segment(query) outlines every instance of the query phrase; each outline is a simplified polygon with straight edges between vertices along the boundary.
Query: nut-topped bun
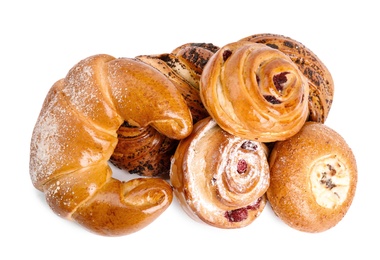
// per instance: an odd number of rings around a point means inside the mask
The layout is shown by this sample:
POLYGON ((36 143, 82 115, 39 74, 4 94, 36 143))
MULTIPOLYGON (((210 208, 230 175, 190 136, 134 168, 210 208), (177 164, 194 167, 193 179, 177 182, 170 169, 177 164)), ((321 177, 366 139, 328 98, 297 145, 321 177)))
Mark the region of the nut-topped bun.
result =
POLYGON ((267 191, 267 198, 277 216, 290 226, 301 231, 310 232, 321 232, 329 229, 336 225, 345 215, 352 203, 356 188, 357 180, 357 168, 354 154, 343 138, 335 131, 321 123, 309 121, 304 126, 296 135, 284 141, 277 142, 274 146, 269 159, 270 171, 270 185, 267 191))

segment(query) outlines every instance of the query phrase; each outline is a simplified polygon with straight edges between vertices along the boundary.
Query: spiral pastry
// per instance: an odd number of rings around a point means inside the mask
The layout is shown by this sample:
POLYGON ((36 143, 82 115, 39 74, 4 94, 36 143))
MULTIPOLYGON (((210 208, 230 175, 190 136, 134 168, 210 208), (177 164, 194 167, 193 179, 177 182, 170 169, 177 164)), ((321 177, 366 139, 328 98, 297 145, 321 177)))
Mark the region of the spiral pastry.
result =
POLYGON ((245 139, 232 135, 221 129, 211 117, 207 117, 194 125, 194 130, 190 136, 181 140, 172 159, 170 176, 170 180, 174 189, 174 194, 187 214, 196 220, 204 222, 214 227, 230 229, 243 227, 249 225, 260 215, 266 204, 265 193, 269 185, 269 168, 267 158, 267 147, 259 142, 245 139))
POLYGON ((153 127, 149 125, 142 127, 131 126, 125 121, 120 127, 117 132, 118 136, 118 142, 110 159, 110 162, 118 168, 127 170, 131 174, 135 174, 143 176, 167 178, 169 175, 170 159, 178 143, 178 140, 172 139, 159 132, 153 127))
POLYGON ((318 122, 324 123, 326 120, 332 105, 334 92, 334 83, 331 74, 323 62, 309 49, 299 42, 289 37, 275 34, 255 34, 240 40, 243 41, 249 41, 264 44, 272 48, 279 50, 289 56, 302 72, 308 79, 310 88, 308 100, 310 114, 308 120, 318 122))
POLYGON ((228 44, 223 47, 209 60, 204 69, 200 82, 200 95, 204 105, 209 113, 223 129, 231 134, 247 139, 263 142, 272 142, 286 139, 298 132, 308 117, 308 106, 307 99, 309 92, 308 81, 288 56, 279 51, 262 44, 241 41, 228 44))

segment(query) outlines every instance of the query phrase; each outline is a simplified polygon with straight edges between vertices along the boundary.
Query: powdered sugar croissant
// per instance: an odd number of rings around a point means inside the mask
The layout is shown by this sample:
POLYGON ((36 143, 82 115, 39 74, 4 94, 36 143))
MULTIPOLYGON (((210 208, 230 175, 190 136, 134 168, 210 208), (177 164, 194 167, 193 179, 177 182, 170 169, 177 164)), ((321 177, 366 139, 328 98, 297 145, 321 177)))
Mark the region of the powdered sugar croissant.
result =
POLYGON ((200 82, 200 95, 204 105, 209 113, 224 130, 239 137, 264 142, 272 142, 286 139, 298 132, 305 122, 309 113, 307 99, 309 92, 309 88, 307 80, 294 63, 288 56, 279 51, 262 44, 245 41, 241 41, 228 44, 218 50, 205 66, 200 82))
POLYGON ((108 55, 95 55, 82 60, 71 69, 66 77, 56 82, 47 95, 33 131, 30 149, 30 175, 34 186, 45 194, 47 202, 54 212, 62 217, 75 221, 91 231, 101 235, 114 236, 129 234, 141 229, 156 219, 172 202, 172 188, 165 180, 154 178, 139 178, 124 183, 114 178, 108 163, 118 141, 116 132, 124 120, 137 127, 151 126, 161 133, 173 139, 182 139, 191 133, 193 127, 191 113, 182 96, 171 82, 156 70, 138 60, 125 58, 117 59, 108 55))

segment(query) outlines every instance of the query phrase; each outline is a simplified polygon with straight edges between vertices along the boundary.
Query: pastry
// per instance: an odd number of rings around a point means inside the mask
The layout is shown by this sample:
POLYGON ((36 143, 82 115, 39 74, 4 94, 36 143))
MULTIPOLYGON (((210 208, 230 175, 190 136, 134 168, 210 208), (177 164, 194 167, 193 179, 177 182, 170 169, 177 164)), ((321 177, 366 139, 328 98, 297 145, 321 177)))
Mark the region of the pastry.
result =
POLYGON ((203 223, 219 228, 229 229, 245 227, 254 221, 263 210, 266 204, 265 193, 269 185, 269 168, 267 158, 267 150, 264 144, 256 141, 248 140, 232 135, 221 129, 210 116, 197 122, 191 135, 181 140, 172 159, 170 175, 170 180, 174 190, 174 194, 187 214, 194 219, 203 223))
POLYGON ((150 66, 136 59, 122 58, 117 59, 108 55, 94 55, 81 61, 73 67, 63 79, 57 81, 48 92, 32 134, 30 149, 30 176, 34 187, 44 193, 47 203, 56 214, 64 218, 75 221, 92 232, 107 236, 126 235, 140 230, 156 219, 172 202, 172 188, 167 181, 159 178, 138 178, 125 182, 113 178, 108 162, 118 141, 116 132, 122 123, 128 121, 132 126, 141 127, 151 126, 161 133, 173 139, 183 139, 191 133, 193 128, 191 113, 182 96, 171 81, 150 66))
POLYGON ((169 175, 170 159, 178 143, 178 140, 170 138, 156 130, 155 128, 150 125, 143 127, 130 126, 126 120, 117 131, 118 138, 118 142, 112 155, 111 154, 110 162, 118 168, 127 171, 124 173, 135 174, 150 177, 158 177, 167 179, 169 175))
POLYGON ((347 212, 353 200, 357 183, 357 168, 354 154, 344 139, 336 131, 321 123, 309 121, 304 126, 296 135, 284 141, 276 142, 273 148, 269 159, 270 173, 270 185, 267 191, 267 198, 275 214, 289 226, 298 230, 312 233, 326 231, 339 223, 347 212))
POLYGON ((223 130, 242 138, 264 142, 273 142, 286 139, 298 132, 305 122, 308 116, 308 104, 307 99, 309 91, 308 82, 306 78, 290 58, 282 52, 262 44, 245 41, 240 41, 228 44, 218 50, 210 59, 204 68, 200 81, 200 94, 202 102, 209 113, 223 130))
POLYGON ((204 67, 208 61, 219 48, 215 45, 202 43, 187 43, 176 48, 170 53, 155 55, 142 55, 135 57, 138 59, 154 67, 171 80, 173 83, 182 94, 192 114, 193 124, 209 115, 201 100, 199 93, 199 81, 204 67))
POLYGON ((334 89, 334 83, 330 72, 321 60, 309 49, 299 42, 291 38, 276 34, 256 34, 251 36, 243 38, 241 41, 249 41, 264 44, 272 48, 279 50, 289 56, 292 60, 299 68, 302 73, 308 78, 310 91, 308 99, 309 105, 309 112, 310 112, 308 120, 324 123, 328 116, 333 101, 334 89))
MULTIPOLYGON (((127 171, 132 174, 137 174, 143 176, 153 176, 168 179, 170 166, 170 159, 173 154, 179 141, 170 138, 156 130, 155 128, 149 125, 141 128, 132 126, 127 122, 124 122, 117 131, 118 137, 118 142, 113 154, 111 155, 110 162, 119 168, 127 171)), ((151 66, 156 69, 170 80, 182 95, 191 112, 193 123, 208 116, 208 114, 201 101, 199 94, 199 79, 204 67, 208 60, 218 48, 212 44, 198 43, 190 43, 179 46, 170 53, 155 55, 142 55, 135 57, 139 60, 151 66)))

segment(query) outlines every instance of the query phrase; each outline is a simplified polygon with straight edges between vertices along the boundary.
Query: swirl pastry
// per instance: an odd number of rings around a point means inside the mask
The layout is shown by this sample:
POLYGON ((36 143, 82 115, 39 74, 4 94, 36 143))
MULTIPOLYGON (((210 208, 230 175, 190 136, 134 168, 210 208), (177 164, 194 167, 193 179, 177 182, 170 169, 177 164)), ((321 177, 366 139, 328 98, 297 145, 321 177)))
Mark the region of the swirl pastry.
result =
POLYGON ((210 59, 203 71, 200 82, 200 95, 204 105, 209 113, 225 131, 245 139, 256 140, 262 142, 272 142, 286 139, 298 132, 308 117, 308 105, 307 100, 309 89, 307 80, 287 55, 263 44, 241 41, 228 44, 220 49, 210 59))
POLYGON ((169 80, 150 66, 138 60, 125 58, 117 59, 108 55, 95 55, 82 60, 71 69, 65 77, 54 84, 47 95, 32 134, 30 150, 30 174, 33 185, 44 193, 48 204, 57 215, 75 221, 92 232, 102 235, 115 236, 133 233, 143 228, 156 219, 172 202, 172 188, 165 180, 157 178, 139 178, 124 182, 113 178, 108 162, 118 141, 116 132, 125 120, 135 127, 151 126, 161 133, 173 139, 182 139, 190 134, 193 128, 191 113, 181 94, 169 80))
MULTIPOLYGON (((139 128, 132 126, 127 122, 124 122, 117 131, 118 137, 118 143, 110 159, 113 164, 121 169, 125 169, 130 173, 145 176, 153 176, 165 178, 169 177, 170 159, 174 152, 179 141, 169 138, 151 126, 139 128)), ((196 43, 188 43, 178 47, 170 53, 155 55, 142 55, 135 57, 139 60, 153 67, 170 80, 182 95, 191 112, 193 124, 209 115, 208 114, 201 101, 199 94, 199 79, 204 67, 208 60, 218 48, 212 44, 196 43)))
POLYGON ((279 50, 289 56, 292 60, 299 68, 302 73, 308 78, 310 91, 308 99, 309 105, 309 112, 310 112, 308 120, 324 123, 326 120, 332 105, 334 92, 334 84, 333 79, 328 69, 318 57, 309 49, 299 42, 291 38, 275 34, 257 34, 244 38, 240 41, 247 41, 264 44, 272 48, 279 50))
POLYGON ((221 129, 210 116, 201 120, 194 125, 194 130, 191 135, 180 141, 172 160, 170 176, 170 180, 174 189, 174 193, 183 208, 190 217, 215 227, 228 229, 244 227, 250 224, 260 215, 266 204, 265 193, 269 185, 269 168, 267 158, 267 149, 265 145, 259 142, 248 140, 232 135, 221 129))
POLYGON ((153 127, 149 125, 144 127, 131 126, 125 121, 117 131, 118 137, 118 142, 114 151, 110 159, 111 163, 121 169, 126 170, 131 174, 137 174, 142 176, 167 178, 169 174, 170 164, 170 159, 178 143, 178 140, 172 139, 159 132, 153 127))
POLYGON ((276 215, 291 227, 304 232, 321 232, 329 229, 336 225, 346 214, 353 200, 357 182, 357 168, 355 158, 352 151, 342 137, 336 132, 322 123, 308 121, 296 135, 284 141, 276 142, 269 158, 270 170, 270 185, 267 191, 267 197, 276 215))

